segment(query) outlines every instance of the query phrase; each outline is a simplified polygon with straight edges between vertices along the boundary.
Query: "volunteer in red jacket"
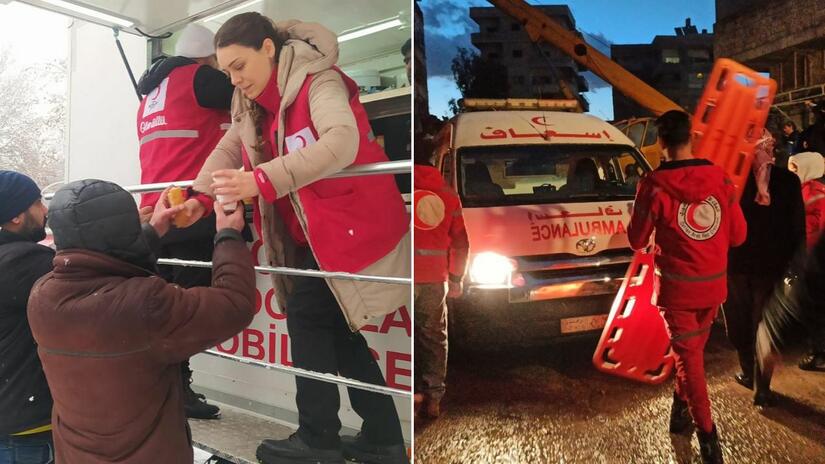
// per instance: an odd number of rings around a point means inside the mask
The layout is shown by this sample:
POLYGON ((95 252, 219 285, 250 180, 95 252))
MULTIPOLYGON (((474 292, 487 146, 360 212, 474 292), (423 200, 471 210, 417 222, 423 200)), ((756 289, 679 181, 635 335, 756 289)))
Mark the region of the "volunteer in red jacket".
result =
POLYGON ((728 248, 742 244, 746 235, 746 225, 731 182, 722 170, 707 160, 693 157, 690 139, 691 126, 689 114, 673 110, 657 118, 659 141, 669 154, 669 160, 640 181, 628 234, 631 246, 638 251, 648 246, 651 235, 655 233, 655 263, 659 290, 657 303, 667 324, 676 358, 676 382, 670 424, 670 433, 689 433, 695 423, 703 463, 722 463, 722 456, 717 431, 712 419, 704 371, 704 349, 718 308, 726 299, 726 272, 728 248))
MULTIPOLYGON (((802 184, 802 194, 805 205, 807 245, 809 252, 813 248, 825 227, 825 177, 825 159, 817 152, 805 152, 789 157, 789 169, 798 175, 802 184)), ((825 333, 817 333, 811 341, 811 349, 803 358, 799 365, 800 369, 814 371, 825 371, 825 333)))
MULTIPOLYGON (((138 85, 139 92, 144 95, 137 114, 137 132, 140 145, 141 184, 193 180, 230 124, 229 110, 234 89, 226 75, 216 69, 214 34, 202 25, 190 24, 182 32, 176 44, 175 56, 156 61, 142 76, 138 85)), ((173 258, 202 261, 211 261, 215 231, 215 218, 211 214, 187 229, 172 229, 162 240, 160 258, 173 258)), ((185 407, 188 418, 217 419, 220 414, 219 408, 206 403, 205 398, 191 390, 192 373, 187 359, 182 365, 185 393, 185 407)), ((168 281, 184 288, 211 286, 211 269, 177 266, 161 266, 161 275, 168 281)), ((159 193, 143 194, 141 202, 142 211, 150 210, 159 198, 159 193)))
MULTIPOLYGON (((230 18, 215 35, 219 66, 227 72, 236 88, 232 104, 232 126, 213 152, 197 177, 194 188, 227 201, 256 197, 255 224, 262 237, 268 265, 398 277, 411 276, 409 214, 392 175, 328 178, 348 166, 388 161, 386 155, 374 137, 355 82, 337 68, 338 42, 335 34, 318 24, 293 21, 276 24, 254 11, 230 18)), ((376 317, 384 316, 410 303, 411 286, 371 282, 271 274, 279 307, 286 310, 294 366, 319 372, 333 373, 374 384, 385 385, 382 373, 359 329, 376 317)), ((340 438, 338 385, 296 376, 299 430, 287 440, 264 440, 256 454, 263 463, 300 461, 343 462, 344 457, 362 462, 403 463, 408 461, 396 408, 392 397, 351 388, 347 390, 354 410, 364 419, 359 436, 340 438)), ((205 204, 191 200, 196 209, 205 204)))
POLYGON ((464 224, 459 196, 444 181, 440 173, 429 161, 428 150, 423 149, 416 155, 414 173, 414 256, 415 360, 415 396, 416 410, 426 401, 427 415, 433 418, 440 416, 440 402, 445 392, 445 380, 447 369, 448 341, 446 298, 458 298, 462 292, 462 283, 466 269, 469 244, 464 224))
POLYGON ((807 248, 810 250, 816 242, 825 224, 825 180, 823 176, 825 172, 825 160, 820 153, 813 152, 805 152, 794 155, 789 158, 788 167, 790 171, 796 173, 800 179, 803 199, 805 206, 807 248))

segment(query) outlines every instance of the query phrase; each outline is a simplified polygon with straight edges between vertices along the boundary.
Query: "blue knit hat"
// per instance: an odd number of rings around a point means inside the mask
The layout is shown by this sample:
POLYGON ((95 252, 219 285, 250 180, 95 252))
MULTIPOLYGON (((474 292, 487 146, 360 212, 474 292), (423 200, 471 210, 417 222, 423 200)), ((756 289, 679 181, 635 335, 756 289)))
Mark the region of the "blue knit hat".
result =
POLYGON ((33 180, 29 177, 19 172, 0 170, 0 225, 4 224, 8 222, 31 207, 35 202, 41 198, 41 191, 33 180))

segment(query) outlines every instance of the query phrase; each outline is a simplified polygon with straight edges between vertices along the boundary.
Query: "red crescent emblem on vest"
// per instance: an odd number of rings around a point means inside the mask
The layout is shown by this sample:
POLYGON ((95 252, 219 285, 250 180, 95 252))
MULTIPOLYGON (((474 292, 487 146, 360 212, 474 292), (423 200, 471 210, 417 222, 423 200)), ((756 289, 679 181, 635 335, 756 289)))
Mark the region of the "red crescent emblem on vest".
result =
POLYGON ((716 235, 721 223, 721 206, 715 197, 711 196, 700 202, 690 204, 686 203, 682 203, 678 210, 677 221, 680 228, 689 238, 700 241, 708 240, 716 235))
POLYGON ((701 215, 697 215, 697 210, 704 204, 700 204, 691 204, 688 208, 686 212, 686 221, 690 227, 698 232, 705 232, 713 225, 712 220, 709 224, 707 220, 701 215))
POLYGON ((414 216, 414 228, 422 230, 432 230, 439 226, 443 221, 445 217, 445 206, 442 199, 438 195, 431 191, 425 190, 414 190, 414 197, 413 206, 414 216))

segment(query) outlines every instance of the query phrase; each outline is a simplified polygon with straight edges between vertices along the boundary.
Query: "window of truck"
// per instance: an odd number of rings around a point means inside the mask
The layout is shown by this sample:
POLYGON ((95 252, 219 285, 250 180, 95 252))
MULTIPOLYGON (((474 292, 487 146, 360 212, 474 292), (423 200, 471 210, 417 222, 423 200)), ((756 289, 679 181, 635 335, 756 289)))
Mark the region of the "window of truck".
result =
POLYGON ((647 168, 637 150, 631 146, 605 145, 508 145, 502 146, 464 147, 457 151, 459 193, 465 207, 481 207, 586 201, 633 200, 639 178, 647 168))

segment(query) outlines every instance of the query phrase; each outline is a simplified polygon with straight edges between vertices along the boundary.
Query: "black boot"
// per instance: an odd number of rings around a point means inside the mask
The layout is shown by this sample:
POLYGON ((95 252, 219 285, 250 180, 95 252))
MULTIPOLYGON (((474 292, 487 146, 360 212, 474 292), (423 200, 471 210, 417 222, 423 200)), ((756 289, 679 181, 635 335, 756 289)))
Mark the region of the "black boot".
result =
POLYGON ((697 429, 696 433, 698 438, 701 457, 703 464, 723 464, 723 458, 716 427, 714 424, 712 431, 709 433, 705 433, 697 429))
POLYGON ((293 433, 288 439, 280 440, 264 440, 259 446, 256 451, 256 456, 259 461, 264 464, 345 464, 342 452, 340 448, 328 449, 313 448, 308 445, 299 437, 297 433, 293 433))
POLYGON ((409 464, 409 460, 404 444, 390 445, 377 445, 369 443, 363 435, 359 432, 356 436, 345 436, 341 438, 341 442, 344 455, 346 459, 367 464, 409 464))
POLYGON ((825 371, 825 353, 817 352, 811 352, 802 359, 798 365, 800 369, 808 371, 825 371))
POLYGON ((217 406, 211 405, 207 403, 204 395, 194 392, 191 387, 192 379, 192 373, 187 360, 181 364, 183 387, 184 392, 183 396, 185 413, 187 418, 194 419, 220 419, 220 410, 217 406))
POLYGON ((669 431, 674 434, 688 435, 693 432, 693 421, 689 411, 688 405, 686 401, 680 399, 674 391, 671 411, 669 431))
POLYGON ((760 407, 769 407, 775 405, 775 398, 770 388, 771 377, 763 371, 757 363, 755 369, 755 376, 754 383, 755 384, 753 405, 760 407))
POLYGON ((749 389, 753 389, 754 375, 754 356, 752 352, 743 352, 739 351, 738 355, 741 372, 734 375, 734 380, 739 384, 749 389))
POLYGON ((747 374, 741 372, 734 375, 734 380, 739 384, 748 389, 753 389, 753 377, 747 374))

